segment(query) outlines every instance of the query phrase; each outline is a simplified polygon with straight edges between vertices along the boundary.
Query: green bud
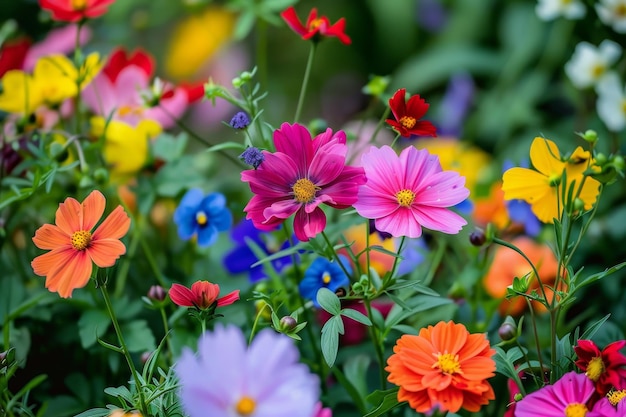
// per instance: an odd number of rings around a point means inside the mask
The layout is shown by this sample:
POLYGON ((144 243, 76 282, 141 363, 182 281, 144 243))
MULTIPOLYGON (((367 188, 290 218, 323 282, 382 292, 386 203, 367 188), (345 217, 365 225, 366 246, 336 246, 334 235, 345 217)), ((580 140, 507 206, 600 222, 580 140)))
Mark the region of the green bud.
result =
POLYGON ((101 184, 106 184, 108 181, 109 177, 109 173, 107 169, 103 168, 100 167, 95 170, 93 176, 96 183, 101 184))
POLYGON ((616 155, 615 157, 614 155, 612 162, 615 169, 619 171, 622 171, 626 168, 626 164, 623 157, 620 155, 616 155))
POLYGON ((233 77, 232 83, 233 87, 237 89, 241 88, 245 83, 240 77, 235 77, 234 79, 233 77))
POLYGON ((506 321, 498 328, 498 334, 502 341, 509 341, 514 340, 517 336, 517 326, 513 322, 506 321))
POLYGON ((247 82, 251 80, 253 76, 253 74, 252 73, 248 71, 245 71, 240 74, 240 77, 243 82, 247 82))
POLYGON ((598 138, 597 132, 593 130, 589 129, 590 130, 585 131, 583 135, 582 136, 583 139, 589 143, 593 144, 597 142, 598 138))
POLYGON ((514 400, 517 402, 521 401, 523 399, 523 395, 520 393, 516 393, 514 396, 514 400))
POLYGON ((601 166, 607 163, 608 159, 606 155, 602 153, 598 153, 595 157, 595 163, 599 166, 601 166))
POLYGON ((584 202, 579 198, 577 198, 574 200, 573 207, 575 211, 576 212, 580 212, 584 210, 584 202))
POLYGON ((390 82, 390 77, 384 76, 371 76, 369 83, 362 88, 362 92, 365 94, 377 97, 380 97, 384 92, 388 86, 390 82))

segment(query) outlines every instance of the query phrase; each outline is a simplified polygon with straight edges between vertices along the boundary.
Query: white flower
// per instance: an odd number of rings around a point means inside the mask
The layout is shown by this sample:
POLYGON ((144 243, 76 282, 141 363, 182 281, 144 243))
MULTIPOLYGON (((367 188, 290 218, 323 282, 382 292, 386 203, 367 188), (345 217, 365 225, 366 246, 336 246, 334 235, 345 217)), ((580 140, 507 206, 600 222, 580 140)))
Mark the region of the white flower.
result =
POLYGON ((605 24, 612 27, 615 32, 622 33, 626 33, 626 0, 601 0, 595 6, 598 15, 601 21, 605 24))
POLYGON ((576 47, 574 53, 571 58, 565 65, 565 72, 575 86, 581 89, 594 86, 606 75, 609 67, 616 62, 621 54, 622 50, 619 44, 609 40, 604 40, 597 48, 586 42, 580 42, 576 47))
POLYGON ((580 19, 584 17, 586 12, 586 8, 582 2, 578 0, 539 0, 536 6, 536 12, 539 18, 546 21, 552 20, 562 16, 567 19, 580 19))
POLYGON ((610 131, 617 132, 623 130, 626 126, 626 92, 621 81, 616 73, 610 73, 599 83, 596 89, 598 94, 596 106, 599 117, 605 124, 610 131))

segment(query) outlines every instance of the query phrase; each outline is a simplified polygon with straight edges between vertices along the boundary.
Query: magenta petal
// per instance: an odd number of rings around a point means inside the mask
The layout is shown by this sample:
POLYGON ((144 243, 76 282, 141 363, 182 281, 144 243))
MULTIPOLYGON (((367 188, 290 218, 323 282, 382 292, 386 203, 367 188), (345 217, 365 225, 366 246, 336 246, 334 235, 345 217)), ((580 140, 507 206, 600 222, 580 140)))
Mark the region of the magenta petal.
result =
POLYGON ((313 140, 313 146, 314 150, 318 150, 322 147, 333 141, 336 141, 336 143, 345 145, 346 141, 346 136, 344 131, 338 131, 333 134, 332 129, 328 128, 325 132, 318 134, 313 140))
POLYGON ((400 208, 391 215, 376 219, 375 225, 378 230, 389 233, 393 236, 396 237, 406 236, 412 238, 416 238, 420 237, 422 233, 422 229, 419 222, 414 217, 410 209, 406 208, 400 208))
POLYGON ((343 170, 345 166, 345 156, 334 155, 318 152, 314 157, 309 168, 308 178, 317 186, 321 187, 335 180, 343 170))
POLYGON ((285 154, 291 157, 296 164, 298 171, 298 177, 305 177, 307 171, 314 154, 313 146, 311 136, 308 130, 303 126, 299 124, 291 125, 287 123, 283 123, 280 128, 274 132, 274 143, 277 151, 285 154))
POLYGON ((263 210, 263 216, 267 219, 274 217, 281 219, 285 219, 289 217, 297 211, 302 205, 302 204, 292 199, 287 199, 285 200, 277 201, 273 203, 268 207, 263 210))
POLYGON ((449 234, 457 234, 467 222, 464 218, 446 208, 416 206, 412 212, 415 219, 418 222, 424 227, 434 231, 438 231, 449 234))
POLYGON ((297 238, 301 241, 307 241, 315 236, 324 230, 326 223, 326 218, 324 213, 319 207, 311 213, 308 213, 304 210, 298 210, 294 219, 294 231, 297 238))
POLYGON ((296 174, 298 170, 296 165, 292 158, 287 155, 279 153, 274 154, 264 151, 263 154, 265 161, 257 170, 252 169, 241 172, 241 180, 244 182, 249 182, 251 190, 254 194, 280 199, 288 197, 292 191, 291 186, 295 182, 297 178, 296 174), (272 167, 268 170, 266 167, 272 167))

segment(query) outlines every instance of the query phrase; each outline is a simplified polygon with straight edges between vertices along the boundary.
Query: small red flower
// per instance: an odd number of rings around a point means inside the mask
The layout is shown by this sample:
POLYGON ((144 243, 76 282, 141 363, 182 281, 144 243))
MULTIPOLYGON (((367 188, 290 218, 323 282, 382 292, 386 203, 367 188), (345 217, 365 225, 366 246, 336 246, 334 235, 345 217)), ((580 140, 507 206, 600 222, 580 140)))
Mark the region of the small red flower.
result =
POLYGON ((17 69, 22 69, 26 55, 32 43, 30 39, 23 37, 12 41, 4 42, 0 48, 0 77, 2 77, 7 71, 17 69))
POLYGON ((595 384, 597 393, 602 396, 606 395, 613 387, 622 387, 626 382, 626 358, 620 351, 626 344, 626 340, 617 341, 609 344, 601 351, 593 341, 589 340, 579 340, 578 345, 573 348, 579 359, 575 363, 595 384))
POLYGON ((388 119, 385 121, 390 125, 403 137, 409 137, 413 135, 424 136, 429 136, 436 137, 436 128, 431 122, 418 120, 425 115, 429 107, 428 103, 418 95, 411 96, 408 101, 405 101, 406 89, 399 89, 389 101, 390 108, 396 120, 388 119))
POLYGON ((101 71, 114 83, 115 83, 120 72, 127 67, 132 65, 141 69, 145 74, 147 78, 152 78, 155 72, 155 67, 154 58, 149 54, 141 49, 137 49, 127 56, 127 52, 122 48, 116 48, 110 56, 105 66, 101 71))
POLYGON ((52 19, 59 21, 73 22, 77 22, 83 19, 90 18, 96 18, 106 13, 108 6, 112 4, 116 0, 39 0, 39 3, 42 8, 51 12, 52 14, 52 19))
POLYGON ((302 39, 307 40, 311 39, 317 41, 322 37, 337 37, 343 44, 347 45, 351 44, 351 39, 345 33, 345 19, 341 18, 334 24, 330 24, 329 19, 325 16, 317 17, 317 9, 313 8, 310 12, 305 26, 303 25, 296 13, 295 8, 292 6, 281 13, 281 16, 293 31, 302 36, 302 39))
POLYGON ((191 289, 179 284, 173 284, 169 291, 169 296, 176 305, 187 307, 195 307, 199 309, 206 309, 210 307, 216 302, 218 307, 232 304, 239 299, 239 290, 236 290, 218 299, 220 288, 218 284, 214 284, 207 281, 198 281, 191 285, 191 289))

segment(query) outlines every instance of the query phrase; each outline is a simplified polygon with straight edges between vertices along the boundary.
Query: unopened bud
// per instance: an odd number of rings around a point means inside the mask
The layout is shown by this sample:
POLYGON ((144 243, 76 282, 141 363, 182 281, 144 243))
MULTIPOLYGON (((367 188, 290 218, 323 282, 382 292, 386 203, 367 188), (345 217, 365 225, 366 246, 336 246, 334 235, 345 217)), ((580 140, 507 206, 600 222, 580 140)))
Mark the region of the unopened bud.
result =
POLYGON ((583 139, 589 143, 594 144, 598 139, 598 135, 596 131, 590 129, 590 130, 585 131, 583 135, 582 136, 583 139))
POLYGON ((514 400, 517 402, 521 401, 523 399, 523 395, 520 393, 516 393, 514 396, 514 400))
POLYGON ((323 132, 328 128, 328 124, 326 120, 319 118, 315 118, 317 119, 313 119, 309 124, 308 127, 310 131, 314 136, 323 132))
POLYGON ((501 339, 501 340, 506 341, 514 340, 517 335, 517 328, 515 324, 507 321, 508 322, 505 322, 500 326, 498 330, 498 334, 501 339))
POLYGON ((576 213, 584 210, 584 205, 585 205, 583 200, 579 198, 576 198, 574 201, 573 207, 576 213))
POLYGON ((146 364, 150 358, 153 352, 147 351, 142 353, 140 359, 142 364, 146 364))
POLYGON ((245 112, 241 111, 235 114, 232 118, 230 122, 231 127, 235 129, 246 129, 250 124, 250 118, 245 112))
POLYGON ((5 352, 0 352, 0 365, 4 364, 5 361, 7 357, 8 351, 3 351, 5 352))
POLYGON ((473 231, 472 231, 469 237, 470 243, 474 246, 480 247, 480 246, 484 245, 487 239, 485 233, 482 229, 478 228, 477 228, 473 231))
POLYGON ((614 155, 613 162, 612 160, 614 166, 618 171, 622 171, 626 168, 626 164, 623 157, 620 155, 616 155, 615 157, 614 155))
POLYGON ((166 299, 167 293, 165 289, 159 285, 155 285, 151 286, 148 292, 148 298, 155 301, 162 301, 166 299))
POLYGON ((293 317, 289 316, 285 316, 281 318, 279 322, 280 326, 280 330, 284 332, 288 332, 294 330, 297 325, 297 322, 293 317))
POLYGON ((602 153, 598 153, 595 157, 595 163, 599 166, 601 166, 605 164, 608 160, 607 156, 606 155, 602 153))

